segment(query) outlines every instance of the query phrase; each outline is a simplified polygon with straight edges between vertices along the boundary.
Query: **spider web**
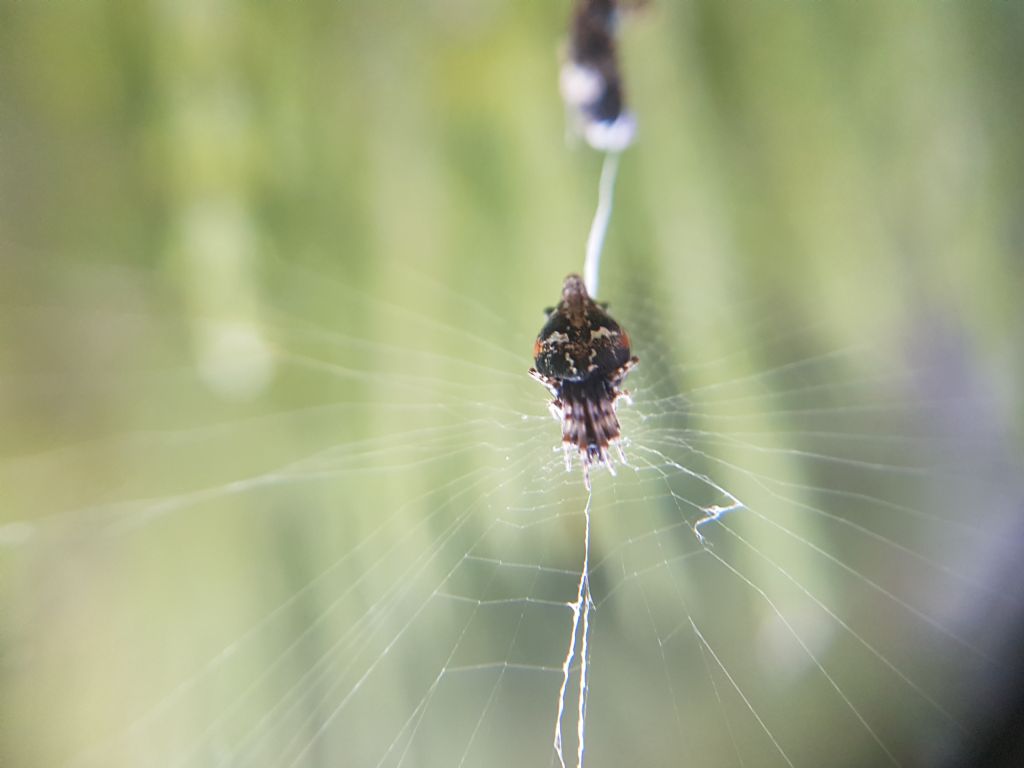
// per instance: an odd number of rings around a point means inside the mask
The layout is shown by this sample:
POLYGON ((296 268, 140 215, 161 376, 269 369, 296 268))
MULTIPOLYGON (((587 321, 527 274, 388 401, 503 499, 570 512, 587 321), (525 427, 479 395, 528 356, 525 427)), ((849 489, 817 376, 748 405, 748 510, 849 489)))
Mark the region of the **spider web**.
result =
POLYGON ((1020 579, 1009 572, 1020 492, 1011 457, 953 333, 834 346, 822 330, 758 299, 675 328, 667 299, 641 282, 613 281, 613 312, 630 332, 641 364, 628 381, 633 403, 619 405, 627 464, 595 472, 589 497, 577 468, 566 474, 546 395, 525 373, 541 306, 532 325, 517 326, 471 293, 422 273, 396 272, 382 286, 354 285, 324 270, 279 263, 266 267, 277 297, 248 329, 186 323, 172 307, 154 312, 117 298, 142 292, 159 306, 160 283, 143 274, 76 268, 76 280, 101 286, 104 302, 5 305, 10 325, 39 338, 104 338, 130 320, 132 359, 114 354, 76 381, 46 369, 7 375, 8 401, 100 410, 112 400, 134 404, 126 417, 71 423, 78 440, 6 454, 1 468, 8 517, 0 531, 7 584, 5 718, 12 765, 488 765, 624 765, 935 765, 977 736, 992 682, 1007 668, 1007 636, 1021 609, 1020 579), (224 340, 213 372, 193 350, 209 335, 224 340), (240 398, 231 381, 263 380, 263 389, 240 398))

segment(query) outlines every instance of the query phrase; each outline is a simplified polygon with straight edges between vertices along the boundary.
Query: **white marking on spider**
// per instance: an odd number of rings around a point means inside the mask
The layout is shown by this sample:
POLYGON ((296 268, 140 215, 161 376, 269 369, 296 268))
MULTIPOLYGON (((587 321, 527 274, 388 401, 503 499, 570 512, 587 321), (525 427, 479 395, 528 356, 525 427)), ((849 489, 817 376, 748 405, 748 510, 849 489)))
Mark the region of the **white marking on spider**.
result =
POLYGON ((627 148, 634 140, 636 133, 636 119, 630 112, 623 112, 614 121, 587 121, 584 126, 584 136, 588 143, 595 149, 612 153, 618 153, 627 148))
POLYGON ((568 104, 578 108, 586 106, 599 98, 605 87, 605 79, 595 68, 573 62, 568 62, 561 68, 560 79, 560 86, 563 97, 568 104))
POLYGON ((569 367, 569 369, 572 375, 576 375, 578 372, 575 361, 568 350, 564 354, 565 359, 569 367))

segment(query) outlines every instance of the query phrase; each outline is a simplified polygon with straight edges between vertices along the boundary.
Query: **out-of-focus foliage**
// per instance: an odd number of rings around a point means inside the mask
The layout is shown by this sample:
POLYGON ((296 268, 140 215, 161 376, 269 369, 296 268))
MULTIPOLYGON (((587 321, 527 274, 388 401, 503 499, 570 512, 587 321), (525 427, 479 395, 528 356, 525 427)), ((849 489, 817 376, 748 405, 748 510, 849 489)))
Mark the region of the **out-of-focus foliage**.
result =
MULTIPOLYGON (((422 426, 401 405, 430 402, 429 381, 455 382, 468 402, 543 406, 543 393, 525 377, 532 340, 566 273, 580 269, 601 158, 567 140, 555 73, 568 4, 459 0, 294 3, 223 0, 3 2, 0 15, 0 763, 55 766, 85 754, 105 765, 159 764, 175 745, 199 745, 183 764, 215 764, 219 745, 229 752, 313 660, 401 579, 399 570, 371 573, 364 600, 317 627, 308 659, 291 659, 210 738, 203 731, 329 606, 343 584, 318 582, 300 613, 262 638, 210 689, 191 682, 230 642, 353 547, 366 543, 370 565, 415 522, 466 497, 445 498, 447 484, 483 463, 471 450, 491 437, 478 421, 440 466, 421 467, 415 444, 331 460, 332 477, 277 486, 264 475, 320 451, 422 426), (260 476, 253 493, 202 492, 260 476), (482 392, 476 367, 510 372, 482 392), (294 362, 331 358, 335 378, 294 362), (115 742, 134 724, 144 743, 115 742), (349 404, 325 418, 318 405, 349 404)), ((738 380, 802 356, 866 345, 870 351, 845 373, 862 382, 902 354, 944 375, 928 384, 936 398, 952 391, 974 405, 949 412, 945 433, 979 438, 962 483, 932 489, 947 519, 993 504, 988 465, 1019 461, 1024 313, 1024 6, 1011 2, 657 1, 623 19, 621 51, 629 98, 641 124, 637 144, 623 156, 602 284, 652 372, 745 349, 709 376, 738 380), (761 345, 798 329, 808 348, 761 345)), ((707 765, 701 754, 675 755, 644 729, 658 717, 636 701, 595 732, 594 765, 613 765, 616 736, 647 764, 707 765)), ((362 726, 365 751, 312 750, 302 760, 326 765, 371 764, 372 743, 391 744, 412 708, 387 707, 423 693, 400 676, 372 686, 383 710, 362 726)), ((806 726, 786 735, 795 755, 820 755, 840 736, 815 729, 810 699, 806 726)), ((496 508, 539 505, 531 475, 516 475, 489 500, 496 508)), ((612 680, 630 676, 625 631, 599 658, 612 680)), ((245 764, 268 764, 311 735, 297 726, 245 764)), ((519 708, 506 733, 541 734, 527 720, 549 718, 545 701, 519 708)), ((448 534, 438 521, 408 545, 410 559, 448 534)), ((663 397, 709 382, 697 370, 684 382, 660 377, 663 397)), ((903 759, 920 759, 914 743, 885 732, 903 759)), ((579 549, 574 528, 560 542, 568 562, 579 549)), ((798 467, 757 465, 797 483, 798 467)), ((750 428, 782 433, 785 422, 766 417, 750 428)), ((981 580, 996 578, 972 561, 959 564, 981 580)), ((840 585, 831 585, 834 605, 848 607, 840 585)), ((430 722, 437 740, 456 723, 430 722)), ((475 530, 459 530, 461 548, 471 547, 475 530)), ((519 417, 496 414, 506 435, 519 417)), ((451 397, 449 422, 465 415, 451 397)), ((470 740, 458 730, 456 758, 470 740)), ((490 752, 519 766, 515 752, 490 752)))

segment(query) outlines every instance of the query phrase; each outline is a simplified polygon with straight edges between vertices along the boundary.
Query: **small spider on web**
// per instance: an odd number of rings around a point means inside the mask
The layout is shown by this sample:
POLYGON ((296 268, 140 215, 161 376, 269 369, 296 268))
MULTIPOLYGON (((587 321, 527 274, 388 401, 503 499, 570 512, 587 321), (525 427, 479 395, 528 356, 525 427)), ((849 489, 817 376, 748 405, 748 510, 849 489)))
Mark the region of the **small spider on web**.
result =
POLYGON ((622 434, 614 406, 620 397, 628 397, 628 392, 619 388, 626 375, 640 360, 631 354, 629 335, 608 313, 606 305, 597 303, 591 298, 581 277, 572 273, 565 279, 560 303, 548 312, 548 318, 534 345, 534 367, 528 372, 549 389, 554 398, 549 405, 552 415, 561 422, 566 468, 571 471, 573 453, 578 453, 582 466, 585 486, 590 489, 590 468, 592 464, 604 465, 615 474, 607 451, 614 445, 623 464, 626 460, 618 444, 622 434))

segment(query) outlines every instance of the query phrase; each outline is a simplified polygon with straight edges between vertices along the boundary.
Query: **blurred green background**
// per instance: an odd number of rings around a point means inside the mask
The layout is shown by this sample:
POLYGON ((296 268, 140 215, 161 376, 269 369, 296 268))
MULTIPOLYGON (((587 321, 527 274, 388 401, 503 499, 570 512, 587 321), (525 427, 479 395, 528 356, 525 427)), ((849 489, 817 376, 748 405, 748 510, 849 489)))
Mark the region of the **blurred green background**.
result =
MULTIPOLYGON (((561 665, 582 554, 583 483, 563 471, 544 391, 526 376, 532 341, 567 272, 580 270, 602 158, 567 137, 556 72, 569 3, 430 0, 423 2, 0 2, 0 765, 549 765, 561 665)), ((649 3, 622 24, 622 65, 640 136, 622 159, 600 296, 630 331, 642 364, 629 381, 636 403, 621 408, 631 467, 595 475, 592 660, 587 765, 965 765, 1003 705, 1021 610, 1020 546, 1024 204, 1024 6, 1010 2, 728 2, 649 3), (704 530, 713 548, 702 552, 687 524, 727 499, 698 477, 705 474, 749 507, 704 530)))

